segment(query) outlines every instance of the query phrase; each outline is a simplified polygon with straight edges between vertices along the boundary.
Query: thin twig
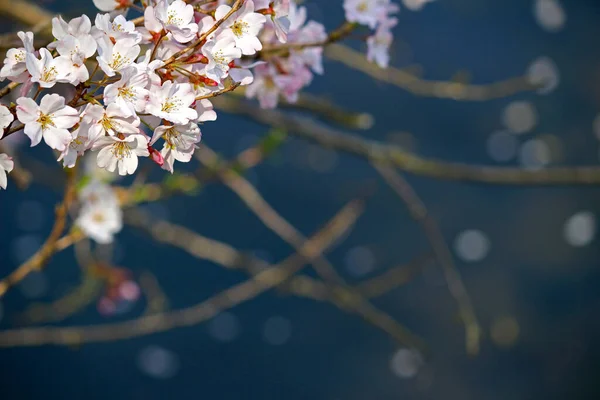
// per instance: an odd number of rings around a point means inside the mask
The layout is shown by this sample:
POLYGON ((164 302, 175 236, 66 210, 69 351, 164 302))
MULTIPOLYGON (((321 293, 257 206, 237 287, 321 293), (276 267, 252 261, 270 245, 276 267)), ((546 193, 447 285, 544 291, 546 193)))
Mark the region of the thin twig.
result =
POLYGON ((87 326, 23 328, 0 331, 0 347, 55 345, 70 345, 94 342, 105 342, 127 339, 170 330, 175 328, 195 325, 213 317, 223 311, 249 300, 278 285, 294 274, 308 261, 315 257, 345 233, 354 224, 362 209, 359 203, 351 202, 338 212, 328 224, 314 236, 305 242, 302 248, 302 254, 293 254, 274 268, 263 271, 248 280, 233 286, 198 304, 175 311, 143 316, 129 321, 87 326))
MULTIPOLYGON (((216 166, 225 185, 235 192, 251 211, 270 229, 298 251, 302 250, 300 245, 306 240, 301 233, 279 214, 274 209, 247 180, 230 170, 218 169, 221 162, 216 154, 204 144, 195 154, 198 160, 208 166, 216 166)), ((334 301, 339 304, 350 308, 366 320, 382 329, 402 343, 406 343, 406 337, 410 337, 410 333, 390 316, 372 305, 361 294, 351 290, 343 278, 326 258, 321 255, 314 259, 312 263, 319 275, 330 285, 334 284, 341 289, 332 291, 334 301)))
POLYGON ((525 91, 532 91, 540 87, 531 83, 524 77, 513 78, 489 84, 475 85, 457 82, 424 80, 406 71, 392 67, 383 69, 368 61, 362 53, 340 44, 331 44, 325 50, 325 56, 330 59, 341 63, 383 82, 399 87, 413 94, 420 96, 442 98, 465 101, 482 101, 510 96, 525 91))
POLYGON ((215 22, 215 24, 208 30, 204 33, 194 42, 190 45, 174 54, 170 58, 166 60, 162 67, 166 67, 176 61, 180 57, 200 45, 214 32, 232 15, 241 8, 245 0, 237 0, 232 6, 229 12, 221 19, 215 22))
POLYGON ((243 115, 260 123, 285 130, 290 134, 315 142, 325 147, 353 154, 374 162, 388 162, 400 169, 411 174, 444 180, 479 182, 492 184, 527 185, 600 185, 600 167, 594 166, 566 167, 552 167, 536 170, 508 167, 495 167, 449 162, 426 158, 410 153, 396 145, 365 139, 359 136, 331 128, 310 118, 297 115, 291 115, 280 111, 262 109, 250 102, 226 96, 213 99, 214 105, 223 111, 243 115))
POLYGON ((452 254, 447 245, 439 226, 429 213, 425 205, 413 188, 403 177, 387 164, 381 163, 373 163, 375 168, 406 205, 413 219, 421 225, 444 274, 450 292, 456 301, 458 306, 460 316, 465 326, 465 339, 467 352, 472 355, 476 355, 479 351, 481 331, 480 325, 477 319, 473 305, 459 272, 454 262, 452 254))
MULTIPOLYGON (((133 208, 125 215, 125 219, 128 224, 145 231, 157 242, 168 244, 181 249, 198 259, 207 260, 226 268, 235 269, 243 268, 253 275, 273 267, 269 263, 250 255, 245 255, 230 245, 201 235, 185 227, 164 221, 154 222, 143 213, 133 208)), ((370 298, 385 293, 405 283, 431 259, 422 257, 407 266, 401 266, 393 268, 380 276, 364 282, 355 288, 338 285, 329 285, 306 276, 298 276, 290 277, 288 285, 282 281, 278 286, 295 294, 317 300, 330 301, 343 310, 356 311, 354 303, 358 292, 370 298)), ((374 325, 405 345, 412 345, 424 351, 425 347, 424 343, 412 333, 402 326, 400 331, 397 322, 388 322, 392 318, 376 310, 364 310, 359 298, 359 307, 362 311, 357 313, 370 322, 375 321, 374 325)))
POLYGON ((50 234, 42 246, 31 258, 21 265, 9 275, 0 281, 0 298, 4 295, 8 289, 24 279, 31 272, 42 269, 51 256, 60 249, 61 244, 59 239, 66 225, 68 212, 70 206, 75 197, 75 182, 76 168, 66 169, 67 175, 67 181, 63 200, 57 208, 55 221, 50 234))

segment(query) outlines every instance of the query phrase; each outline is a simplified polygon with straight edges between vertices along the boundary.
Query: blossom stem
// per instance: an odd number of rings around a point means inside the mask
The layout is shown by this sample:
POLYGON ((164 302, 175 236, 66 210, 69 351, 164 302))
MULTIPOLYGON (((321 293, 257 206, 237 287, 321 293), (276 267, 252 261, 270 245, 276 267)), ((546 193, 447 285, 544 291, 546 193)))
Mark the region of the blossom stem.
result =
POLYGON ((190 51, 195 49, 200 45, 215 31, 232 15, 241 8, 245 0, 236 0, 227 14, 221 19, 215 22, 215 23, 210 29, 200 36, 197 40, 187 47, 176 53, 166 60, 163 66, 163 68, 171 64, 177 60, 183 55, 190 51))

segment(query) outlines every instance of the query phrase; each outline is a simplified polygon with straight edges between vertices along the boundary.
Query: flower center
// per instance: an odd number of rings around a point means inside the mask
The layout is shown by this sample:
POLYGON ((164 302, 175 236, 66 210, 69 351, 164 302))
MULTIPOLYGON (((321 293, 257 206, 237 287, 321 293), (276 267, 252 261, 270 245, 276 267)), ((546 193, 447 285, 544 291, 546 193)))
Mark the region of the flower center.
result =
POLYGON ((14 58, 16 62, 24 62, 25 60, 26 53, 24 51, 20 51, 14 55, 14 58))
POLYGON ((122 160, 130 157, 132 152, 130 147, 129 146, 126 142, 118 142, 112 145, 112 147, 111 152, 115 158, 119 159, 117 160, 122 160))
POLYGON ((50 68, 44 67, 43 71, 41 75, 40 80, 44 82, 49 82, 54 80, 58 72, 54 66, 50 68))
POLYGON ((367 12, 367 11, 369 7, 367 1, 362 1, 364 2, 359 3, 357 7, 357 11, 362 12, 362 13, 367 12))
POLYGON ((243 21, 237 20, 236 20, 234 24, 231 27, 232 30, 234 34, 238 37, 242 37, 244 34, 248 33, 249 24, 243 21))
POLYGON ((104 115, 104 116, 100 121, 100 122, 102 126, 105 131, 110 133, 110 131, 112 131, 114 127, 112 122, 111 119, 104 115))
POLYGON ((171 149, 176 149, 174 148, 182 147, 183 141, 183 139, 181 133, 174 128, 170 128, 164 133, 163 137, 166 142, 166 146, 171 149))
POLYGON ((162 106, 161 111, 167 113, 178 110, 181 106, 181 100, 177 98, 173 98, 165 101, 162 106))
POLYGON ((213 57, 214 61, 218 64, 228 64, 228 62, 226 58, 224 57, 223 52, 222 50, 217 50, 213 55, 213 57))
POLYGON ((47 115, 40 112, 37 122, 41 125, 42 130, 46 129, 50 126, 55 127, 55 125, 52 119, 52 115, 47 115))
POLYGON ((183 21, 181 18, 177 17, 177 14, 173 11, 169 11, 168 13, 168 17, 166 23, 169 24, 178 26, 183 25, 183 21))
POLYGON ((74 139, 73 139, 69 145, 71 149, 77 150, 85 143, 78 137, 74 139))
POLYGON ((123 56, 119 53, 114 53, 116 54, 113 54, 112 62, 108 64, 109 66, 110 67, 114 70, 120 69, 124 65, 129 63, 130 59, 127 58, 123 56))
POLYGON ((122 32, 123 30, 122 25, 114 22, 112 24, 112 30, 116 32, 122 32))
POLYGON ((106 220, 104 215, 100 212, 97 212, 93 214, 92 218, 93 222, 98 223, 98 224, 102 223, 106 220))
POLYGON ((135 99, 135 95, 131 87, 123 86, 125 87, 122 87, 118 88, 118 96, 122 98, 127 101, 132 101, 135 99))

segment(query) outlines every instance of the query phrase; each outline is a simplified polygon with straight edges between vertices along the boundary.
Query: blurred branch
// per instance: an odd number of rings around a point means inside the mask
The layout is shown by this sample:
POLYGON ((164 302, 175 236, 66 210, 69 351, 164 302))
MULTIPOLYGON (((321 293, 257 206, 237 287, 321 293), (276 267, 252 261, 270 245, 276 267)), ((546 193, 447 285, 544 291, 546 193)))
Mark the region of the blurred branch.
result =
POLYGON ((57 327, 43 327, 16 329, 0 331, 0 347, 55 345, 72 345, 93 342, 104 342, 127 339, 165 331, 180 327, 195 325, 213 317, 223 311, 247 301, 280 284, 298 271, 305 263, 318 255, 328 246, 346 233, 362 212, 362 205, 358 202, 350 202, 322 229, 302 246, 302 255, 297 253, 290 256, 275 267, 261 272, 250 279, 234 286, 196 305, 175 311, 143 316, 129 321, 89 326, 57 327))
POLYGON ((519 77, 484 85, 472 85, 459 82, 441 81, 432 81, 424 80, 406 71, 392 67, 383 69, 368 61, 364 54, 341 44, 332 44, 325 48, 325 55, 330 59, 341 63, 383 82, 399 87, 411 93, 419 96, 443 98, 467 101, 482 101, 510 96, 521 92, 534 90, 539 87, 528 82, 526 77, 519 77))
POLYGON ((439 226, 429 213, 426 207, 413 188, 404 178, 391 167, 383 163, 373 163, 375 168, 406 205, 413 219, 421 225, 444 274, 450 292, 456 301, 458 306, 460 316, 465 326, 466 345, 467 353, 475 355, 479 352, 481 331, 472 302, 454 262, 452 254, 447 245, 439 226))
POLYGON ((399 146, 366 139, 359 136, 328 127, 310 118, 290 114, 275 110, 265 110, 248 101, 225 96, 212 99, 215 106, 226 112, 239 114, 266 125, 286 130, 290 134, 315 142, 325 147, 353 154, 374 162, 387 162, 404 171, 416 175, 438 179, 477 182, 494 184, 529 185, 600 185, 600 167, 591 166, 571 167, 554 167, 538 170, 526 170, 521 168, 484 166, 442 161, 425 158, 408 152, 399 146))
POLYGON ((140 277, 139 281, 140 287, 145 296, 147 305, 144 314, 147 315, 158 314, 168 309, 168 299, 161 288, 156 276, 149 271, 144 271, 140 277))
POLYGON ((51 25, 51 20, 54 15, 53 13, 37 5, 33 2, 25 0, 0 0, 0 15, 7 17, 29 27, 32 27, 33 33, 48 29, 51 25))
MULTIPOLYGON (((374 119, 373 115, 365 112, 355 112, 346 110, 342 108, 326 98, 308 93, 299 93, 298 98, 296 102, 287 102, 285 98, 281 97, 277 107, 287 109, 305 111, 332 123, 351 129, 357 129, 361 130, 370 129, 374 123, 374 119)), ((245 90, 243 87, 231 93, 232 96, 241 98, 245 96, 245 90)))
MULTIPOLYGON (((325 257, 318 255, 312 263, 319 275, 329 284, 334 284, 340 289, 332 290, 335 302, 346 306, 350 308, 362 317, 385 331, 391 336, 396 338, 401 343, 412 343, 411 334, 406 329, 386 313, 378 309, 368 302, 360 293, 351 290, 343 278, 325 257)), ((235 192, 250 210, 270 229, 298 251, 302 250, 300 245, 306 240, 301 233, 280 215, 276 211, 247 180, 231 170, 220 169, 219 173, 225 185, 235 192)), ((217 155, 205 145, 196 150, 195 157, 206 166, 219 169, 221 162, 217 155)))
MULTIPOLYGON (((371 311, 365 311, 365 306, 361 304, 362 300, 359 295, 371 297, 385 293, 405 283, 430 260, 430 257, 421 257, 407 266, 401 266, 393 268, 380 276, 364 282, 356 288, 352 288, 337 284, 329 285, 305 276, 294 276, 289 278, 289 283, 282 281, 279 285, 295 294, 317 300, 332 302, 342 309, 353 311, 403 344, 415 346, 422 351, 425 347, 421 340, 388 316, 377 310, 371 311)), ((181 249, 198 259, 207 260, 230 269, 246 269, 250 274, 255 275, 273 267, 259 258, 244 254, 228 244, 205 237, 187 228, 164 221, 154 222, 143 213, 134 209, 125 216, 127 224, 146 231, 157 242, 165 243, 181 249)))
POLYGON ((4 295, 8 289, 16 284, 26 277, 31 272, 42 269, 45 264, 53 254, 57 251, 60 246, 59 239, 65 227, 69 208, 75 197, 75 186, 76 168, 66 170, 67 176, 67 180, 63 199, 56 209, 56 218, 50 234, 42 246, 31 258, 21 265, 9 275, 0 281, 0 298, 4 295))
POLYGON ((78 312, 93 302, 99 294, 103 286, 101 281, 90 274, 86 274, 81 284, 64 296, 48 304, 40 303, 33 303, 18 319, 28 324, 36 324, 62 321, 68 317, 78 312))
MULTIPOLYGON (((32 178, 31 173, 22 167, 21 167, 18 159, 13 154, 14 167, 10 174, 7 176, 14 181, 17 186, 20 190, 24 190, 28 188, 31 182, 32 178)), ((0 143, 0 153, 7 153, 6 146, 2 143, 0 143)))

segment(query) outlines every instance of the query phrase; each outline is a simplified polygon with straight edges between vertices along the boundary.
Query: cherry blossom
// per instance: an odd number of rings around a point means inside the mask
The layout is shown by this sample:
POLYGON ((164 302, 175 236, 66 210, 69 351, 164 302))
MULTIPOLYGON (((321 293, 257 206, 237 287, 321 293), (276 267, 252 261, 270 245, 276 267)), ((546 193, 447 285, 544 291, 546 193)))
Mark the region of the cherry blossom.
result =
POLYGON ((43 48, 39 50, 40 54, 40 59, 37 59, 33 53, 26 53, 26 63, 27 69, 31 76, 31 82, 38 83, 43 88, 50 88, 60 81, 69 81, 66 77, 71 71, 72 67, 72 63, 68 57, 61 57, 53 58, 51 53, 47 49, 43 48))
POLYGON ((130 0, 93 0, 94 5, 100 10, 104 12, 107 12, 126 8, 130 4, 130 0))
POLYGON ((32 32, 27 32, 27 33, 20 31, 17 36, 22 40, 24 48, 12 48, 7 51, 6 57, 3 62, 4 64, 0 72, 0 80, 8 78, 12 81, 22 83, 26 81, 30 76, 26 65, 26 55, 29 53, 34 53, 33 40, 34 36, 32 32))
POLYGON ((149 100, 146 109, 149 113, 157 117, 165 119, 176 124, 187 124, 190 120, 194 120, 198 118, 198 114, 195 109, 190 108, 192 104, 195 100, 195 96, 192 87, 189 83, 180 84, 167 81, 159 88, 152 90, 149 94, 149 100))
POLYGON ((6 106, 2 105, 0 105, 0 139, 2 138, 4 134, 4 130, 13 122, 14 118, 13 114, 10 111, 6 106))
POLYGON ((169 5, 166 0, 161 0, 154 9, 154 13, 156 18, 162 25, 165 31, 170 32, 175 40, 181 43, 186 43, 194 39, 198 30, 198 26, 194 21, 194 10, 193 6, 188 4, 181 0, 175 0, 169 5))
POLYGON ((242 53, 240 49, 236 47, 236 43, 232 34, 225 34, 220 37, 210 40, 203 46, 202 51, 203 54, 208 60, 205 71, 207 77, 218 82, 227 77, 230 67, 229 65, 233 60, 241 57, 242 53))
POLYGON ((182 162, 189 162, 194 152, 196 145, 201 139, 201 133, 199 127, 193 123, 189 123, 184 125, 176 125, 160 126, 155 129, 150 144, 154 144, 159 138, 163 138, 165 143, 161 152, 164 162, 162 168, 167 170, 173 173, 173 166, 174 160, 182 162))
POLYGON ((126 110, 133 115, 137 112, 144 112, 149 94, 149 92, 146 88, 148 84, 149 79, 147 74, 139 73, 134 65, 121 71, 121 78, 116 82, 107 86, 104 92, 104 99, 105 103, 115 103, 124 110, 126 110))
POLYGON ((97 161, 98 166, 112 173, 117 167, 119 175, 129 175, 134 173, 138 165, 138 157, 149 157, 148 144, 148 140, 144 135, 138 134, 134 134, 121 138, 114 136, 106 136, 99 139, 92 145, 92 150, 99 150, 97 161))
POLYGON ((0 152, 0 188, 6 189, 7 185, 7 173, 10 173, 14 167, 14 163, 10 157, 6 154, 0 152))
POLYGON ((114 44, 107 38, 102 38, 98 44, 98 55, 97 60, 100 67, 108 77, 114 76, 116 72, 120 72, 132 64, 140 53, 140 48, 133 39, 128 38, 119 40, 114 44))
POLYGON ((71 141, 66 147, 57 160, 58 161, 63 161, 63 166, 69 168, 74 167, 78 158, 83 156, 84 152, 89 149, 89 137, 87 137, 88 130, 86 125, 82 125, 81 127, 75 130, 71 133, 72 137, 71 141))
POLYGON ((104 36, 108 37, 113 43, 119 40, 128 39, 132 40, 136 44, 140 43, 143 35, 135 30, 135 25, 132 21, 128 21, 121 15, 116 16, 111 22, 111 14, 97 14, 95 21, 95 25, 92 29, 93 36, 99 41, 104 36))
POLYGON ((79 198, 82 203, 81 209, 75 223, 86 235, 101 244, 107 244, 112 242, 114 235, 118 233, 122 228, 122 222, 123 216, 116 196, 111 187, 97 180, 93 180, 80 191, 79 198))
MULTIPOLYGON (((242 9, 236 12, 224 22, 222 26, 226 27, 232 32, 236 47, 240 49, 244 55, 252 55, 257 51, 262 49, 262 45, 257 36, 266 21, 266 16, 254 12, 254 4, 253 0, 246 0, 242 9)), ((215 12, 215 20, 222 20, 231 9, 231 7, 226 5, 220 5, 215 12)))
POLYGON ((88 104, 84 112, 83 122, 85 123, 88 130, 87 137, 93 142, 102 137, 107 135, 114 136, 121 134, 126 135, 139 133, 139 128, 140 121, 138 115, 131 115, 128 110, 124 109, 117 103, 110 103, 105 109, 102 105, 88 104))
POLYGON ((79 122, 79 112, 70 106, 65 105, 65 98, 57 94, 48 94, 42 98, 39 107, 33 99, 24 97, 17 99, 17 116, 20 122, 25 124, 24 132, 31 140, 31 146, 35 146, 40 143, 42 137, 48 146, 59 151, 63 151, 70 142, 72 138, 71 133, 67 130, 79 122))

